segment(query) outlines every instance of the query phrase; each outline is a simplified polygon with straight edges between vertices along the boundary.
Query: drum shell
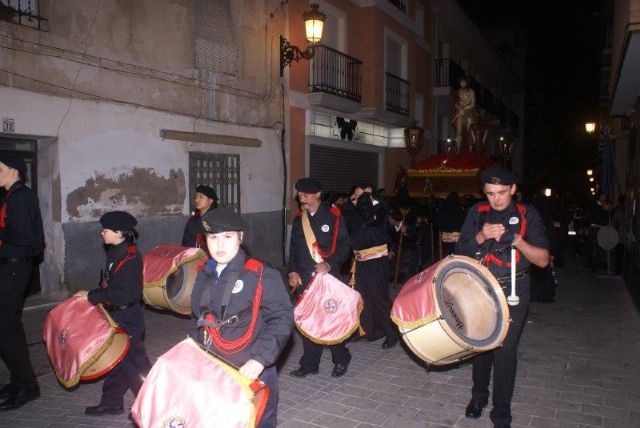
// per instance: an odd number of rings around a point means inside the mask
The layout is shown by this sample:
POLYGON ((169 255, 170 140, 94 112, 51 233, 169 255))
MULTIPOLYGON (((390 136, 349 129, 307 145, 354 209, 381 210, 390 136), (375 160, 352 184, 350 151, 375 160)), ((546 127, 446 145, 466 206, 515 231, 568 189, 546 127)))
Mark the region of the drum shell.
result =
POLYGON ((191 314, 191 295, 197 274, 202 264, 206 259, 206 255, 201 249, 166 245, 155 248, 145 255, 143 261, 143 272, 144 278, 143 299, 146 304, 158 309, 168 310, 187 316, 191 314), (169 291, 169 284, 180 272, 182 280, 176 292, 169 291))
POLYGON ((185 339, 159 358, 148 375, 131 409, 132 416, 140 427, 169 427, 171 422, 178 422, 188 427, 254 427, 259 421, 268 399, 269 389, 259 381, 252 381, 239 374, 237 369, 206 352, 193 339, 185 339))
POLYGON ((73 297, 60 304, 48 314, 43 327, 43 336, 49 358, 57 378, 66 387, 73 387, 81 380, 94 380, 106 374, 118 364, 127 353, 130 343, 129 335, 120 328, 101 305, 94 306, 83 297, 73 297))
MULTIPOLYGON (((426 362, 435 365, 444 365, 454 363, 484 351, 492 350, 501 344, 507 334, 509 309, 502 289, 493 275, 476 260, 463 256, 449 256, 409 280, 405 285, 396 299, 392 311, 392 319, 398 326, 403 339, 412 352, 426 362), (459 332, 451 318, 447 316, 445 305, 442 298, 443 288, 442 282, 450 281, 453 274, 457 275, 466 270, 470 279, 464 284, 452 284, 453 292, 470 293, 463 305, 469 312, 468 303, 472 301, 479 301, 478 305, 485 305, 480 310, 485 314, 487 304, 494 310, 495 324, 487 338, 470 338, 459 332), (426 306, 421 308, 424 303, 415 300, 427 300, 426 306)), ((471 314, 469 318, 477 320, 478 314, 471 314)), ((470 329, 476 328, 477 323, 473 323, 470 329)), ((482 331, 487 329, 482 322, 482 331)), ((450 282, 444 286, 450 287, 450 282)))

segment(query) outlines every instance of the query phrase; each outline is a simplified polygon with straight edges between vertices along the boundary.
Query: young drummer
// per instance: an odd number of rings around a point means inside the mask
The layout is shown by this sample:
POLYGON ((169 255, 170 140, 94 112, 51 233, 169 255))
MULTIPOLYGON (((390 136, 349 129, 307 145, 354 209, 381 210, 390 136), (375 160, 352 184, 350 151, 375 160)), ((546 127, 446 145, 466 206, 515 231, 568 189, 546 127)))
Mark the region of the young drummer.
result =
POLYGON ((212 258, 198 274, 192 294, 193 329, 192 336, 207 347, 210 351, 238 367, 240 373, 250 379, 260 378, 270 389, 270 395, 259 427, 275 427, 277 404, 277 374, 275 364, 278 357, 288 340, 293 328, 293 309, 285 286, 279 272, 248 256, 240 247, 247 225, 238 214, 226 208, 219 208, 205 213, 201 220, 206 234, 207 247, 212 258))
POLYGON ((135 241, 137 234, 134 228, 137 224, 136 218, 123 211, 113 211, 103 215, 100 220, 102 227, 101 235, 104 242, 108 247, 106 267, 102 274, 100 287, 89 291, 80 291, 75 295, 84 297, 94 305, 102 303, 116 323, 130 335, 130 347, 124 359, 112 370, 107 375, 104 381, 102 397, 99 404, 85 408, 86 415, 120 414, 124 412, 123 404, 124 396, 129 388, 136 396, 151 366, 143 344, 144 326, 143 309, 141 303, 143 281, 142 276, 142 259, 136 248, 135 241))

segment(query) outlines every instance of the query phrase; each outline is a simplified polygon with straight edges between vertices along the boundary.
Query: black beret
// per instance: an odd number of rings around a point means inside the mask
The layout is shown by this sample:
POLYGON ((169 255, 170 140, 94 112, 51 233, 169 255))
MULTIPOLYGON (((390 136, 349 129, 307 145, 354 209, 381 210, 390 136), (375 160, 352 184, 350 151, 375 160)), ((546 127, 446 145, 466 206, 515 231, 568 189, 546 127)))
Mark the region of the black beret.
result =
POLYGON ((209 186, 201 185, 196 187, 195 192, 204 194, 206 196, 211 199, 216 200, 218 199, 216 191, 211 187, 209 186))
POLYGON ((18 154, 0 151, 0 162, 11 168, 16 169, 23 177, 26 173, 26 165, 22 156, 18 155, 18 154))
POLYGON ((300 179, 296 182, 295 187, 296 191, 306 193, 317 193, 321 191, 322 187, 321 183, 317 180, 309 177, 305 177, 300 179))
POLYGON ((105 213, 99 220, 103 228, 108 229, 115 231, 131 231, 137 224, 137 220, 131 215, 123 211, 114 211, 105 213))
POLYGON ((481 174, 481 179, 482 183, 504 185, 508 185, 515 184, 517 180, 516 176, 508 170, 498 167, 491 167, 484 170, 481 174))
POLYGON ((227 208, 218 208, 216 209, 207 211, 202 217, 202 225, 207 233, 219 233, 229 231, 245 231, 248 227, 247 223, 242 219, 240 215, 236 213, 232 210, 227 208))

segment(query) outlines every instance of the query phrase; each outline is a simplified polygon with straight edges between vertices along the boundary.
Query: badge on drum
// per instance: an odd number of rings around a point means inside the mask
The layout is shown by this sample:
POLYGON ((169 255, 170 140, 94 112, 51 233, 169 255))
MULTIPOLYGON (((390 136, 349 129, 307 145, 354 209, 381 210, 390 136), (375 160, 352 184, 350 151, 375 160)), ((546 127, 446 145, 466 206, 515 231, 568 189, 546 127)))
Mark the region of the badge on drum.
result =
POLYGON ((179 416, 170 416, 165 419, 165 421, 162 426, 164 427, 173 428, 184 428, 185 426, 185 419, 179 416))
POLYGON ((240 279, 236 281, 232 290, 232 294, 236 294, 242 291, 244 285, 242 279, 241 281, 240 279))
POLYGON ((67 327, 59 333, 58 337, 58 341, 60 345, 63 351, 68 343, 70 336, 70 329, 71 328, 67 327))
POLYGON ((329 232, 330 228, 327 224, 324 224, 321 228, 322 232, 327 233, 325 232, 329 232))
POLYGON ((331 315, 337 312, 338 308, 338 302, 336 299, 330 298, 325 301, 323 305, 323 310, 324 308, 325 313, 331 315))
POLYGON ((515 216, 514 216, 509 219, 509 223, 510 225, 514 225, 519 223, 519 218, 515 216))

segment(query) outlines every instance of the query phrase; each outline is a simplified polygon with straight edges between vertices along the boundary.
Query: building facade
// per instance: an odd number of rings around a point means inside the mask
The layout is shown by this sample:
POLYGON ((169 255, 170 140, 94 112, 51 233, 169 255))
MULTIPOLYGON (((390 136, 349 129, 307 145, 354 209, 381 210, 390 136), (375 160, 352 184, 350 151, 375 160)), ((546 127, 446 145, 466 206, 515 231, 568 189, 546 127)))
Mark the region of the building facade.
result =
POLYGON ((104 260, 97 219, 108 210, 125 210, 139 218, 139 248, 143 253, 160 244, 179 244, 191 207, 194 187, 202 183, 216 188, 222 205, 238 210, 250 223, 255 234, 247 234, 245 245, 257 256, 279 265, 282 261, 282 211, 284 166, 280 136, 283 120, 277 41, 286 24, 286 9, 279 1, 243 0, 126 0, 117 2, 94 0, 30 1, 2 0, 0 11, 0 115, 3 119, 0 149, 21 152, 29 164, 28 182, 39 194, 48 245, 40 271, 42 293, 59 298, 79 289, 94 287, 104 260))
MULTIPOLYGON (((298 178, 309 175, 323 181, 326 190, 348 192, 353 184, 367 182, 392 193, 399 168, 408 168, 410 162, 404 141, 404 129, 415 124, 424 128, 427 143, 432 138, 429 126, 431 87, 430 0, 319 0, 314 2, 327 17, 322 39, 310 61, 295 62, 284 70, 284 83, 287 100, 286 138, 289 166, 289 209, 296 210, 293 185, 298 178)), ((302 15, 311 2, 307 0, 290 0, 288 4, 288 39, 291 44, 303 48, 307 46, 302 15)), ((430 152, 426 143, 420 158, 430 152)))

